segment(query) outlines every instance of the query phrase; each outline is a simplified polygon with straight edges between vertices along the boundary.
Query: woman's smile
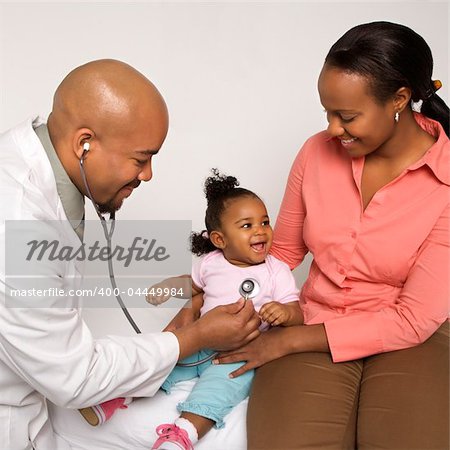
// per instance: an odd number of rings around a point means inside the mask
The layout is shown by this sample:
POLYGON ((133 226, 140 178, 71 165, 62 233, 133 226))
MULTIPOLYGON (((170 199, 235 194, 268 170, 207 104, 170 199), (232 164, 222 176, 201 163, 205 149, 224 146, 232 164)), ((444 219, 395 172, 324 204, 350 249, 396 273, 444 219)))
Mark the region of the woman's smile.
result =
POLYGON ((340 139, 341 144, 345 147, 351 146, 358 138, 354 138, 356 137, 349 139, 340 139))

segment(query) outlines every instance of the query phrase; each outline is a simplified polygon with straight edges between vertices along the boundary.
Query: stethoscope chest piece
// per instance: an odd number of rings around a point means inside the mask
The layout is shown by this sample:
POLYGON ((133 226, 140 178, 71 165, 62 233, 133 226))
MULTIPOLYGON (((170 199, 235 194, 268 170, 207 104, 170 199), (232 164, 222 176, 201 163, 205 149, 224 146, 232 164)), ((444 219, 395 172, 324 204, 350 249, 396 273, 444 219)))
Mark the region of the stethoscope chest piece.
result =
POLYGON ((239 293, 245 300, 256 297, 260 291, 260 286, 257 280, 256 280, 252 278, 246 278, 241 284, 239 288, 239 293))
MULTIPOLYGON (((260 286, 258 281, 252 278, 248 278, 243 281, 239 287, 239 294, 246 300, 255 297, 260 291, 260 286)), ((199 365, 216 357, 220 352, 214 352, 214 353, 198 361, 186 363, 181 362, 177 363, 177 366, 184 367, 194 367, 199 365)))

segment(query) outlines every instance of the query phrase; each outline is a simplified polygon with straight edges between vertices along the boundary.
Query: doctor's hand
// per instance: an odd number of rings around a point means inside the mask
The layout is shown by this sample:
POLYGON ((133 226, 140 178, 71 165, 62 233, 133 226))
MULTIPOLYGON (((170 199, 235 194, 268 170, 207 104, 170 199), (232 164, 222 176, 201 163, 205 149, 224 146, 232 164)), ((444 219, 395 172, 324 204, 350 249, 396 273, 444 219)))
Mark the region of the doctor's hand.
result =
POLYGON ((260 324, 260 320, 254 309, 252 302, 241 299, 232 304, 217 307, 203 315, 202 317, 193 323, 182 328, 172 331, 178 339, 180 347, 180 353, 179 358, 182 359, 204 348, 224 351, 238 348, 250 342, 261 334, 258 329, 260 324))
POLYGON ((187 306, 182 308, 172 319, 169 323, 164 329, 163 331, 173 331, 180 328, 193 323, 198 317, 194 312, 191 307, 187 306))
POLYGON ((260 320, 255 310, 252 302, 241 299, 237 302, 232 304, 217 307, 207 313, 200 318, 198 322, 203 328, 202 332, 205 334, 207 347, 217 350, 230 350, 244 345, 257 337, 260 333, 258 329, 260 324, 260 320))
POLYGON ((193 323, 195 321, 200 317, 200 310, 203 304, 203 294, 198 294, 193 297, 191 301, 187 302, 181 310, 173 318, 165 328, 163 331, 173 331, 193 323))

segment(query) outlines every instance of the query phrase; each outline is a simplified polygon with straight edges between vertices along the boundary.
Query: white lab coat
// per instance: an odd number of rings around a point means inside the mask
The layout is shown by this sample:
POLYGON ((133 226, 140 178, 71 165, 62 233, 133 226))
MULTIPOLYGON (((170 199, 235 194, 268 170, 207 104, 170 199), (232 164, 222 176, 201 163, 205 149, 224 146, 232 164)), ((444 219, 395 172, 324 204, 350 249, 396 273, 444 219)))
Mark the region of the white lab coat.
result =
MULTIPOLYGON (((10 450, 35 449, 41 450, 69 449, 68 445, 54 434, 48 417, 46 398, 58 405, 69 408, 81 408, 120 396, 152 397, 175 364, 179 354, 178 341, 172 333, 159 333, 128 337, 110 337, 94 341, 77 308, 10 308, 6 303, 14 300, 5 296, 5 219, 34 219, 67 220, 58 194, 52 170, 44 149, 33 129, 39 122, 30 119, 0 136, 0 449, 10 450)), ((77 278, 70 277, 83 269, 71 262, 53 261, 52 264, 43 264, 42 274, 55 279, 55 286, 64 289, 73 288, 77 278)), ((63 238, 68 241, 64 245, 79 246, 78 236, 68 226, 63 238)))

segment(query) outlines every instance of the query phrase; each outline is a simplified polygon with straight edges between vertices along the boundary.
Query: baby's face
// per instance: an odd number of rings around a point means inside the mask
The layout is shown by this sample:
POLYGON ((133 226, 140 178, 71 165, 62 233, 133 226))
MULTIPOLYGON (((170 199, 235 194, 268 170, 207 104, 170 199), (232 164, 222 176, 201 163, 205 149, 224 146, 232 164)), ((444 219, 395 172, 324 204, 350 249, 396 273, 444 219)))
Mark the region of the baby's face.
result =
POLYGON ((228 202, 225 210, 221 217, 221 232, 223 236, 224 244, 223 252, 226 259, 233 264, 244 267, 257 264, 264 262, 272 243, 273 230, 272 230, 266 208, 262 201, 258 198, 245 196, 228 202))

